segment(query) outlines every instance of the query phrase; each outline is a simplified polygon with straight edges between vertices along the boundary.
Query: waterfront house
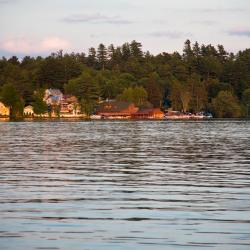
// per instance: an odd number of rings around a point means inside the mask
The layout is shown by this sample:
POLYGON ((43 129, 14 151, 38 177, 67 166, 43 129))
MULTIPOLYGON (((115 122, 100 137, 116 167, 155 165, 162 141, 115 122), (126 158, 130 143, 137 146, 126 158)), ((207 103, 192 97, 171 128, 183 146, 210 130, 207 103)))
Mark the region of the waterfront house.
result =
POLYGON ((102 118, 111 119, 127 119, 131 118, 132 114, 138 111, 138 108, 132 103, 120 101, 107 101, 102 103, 101 103, 97 109, 96 114, 97 115, 101 116, 102 118))
POLYGON ((63 116, 75 116, 80 114, 81 113, 81 109, 76 97, 71 95, 63 95, 60 105, 60 115, 63 116))
POLYGON ((59 117, 60 113, 60 108, 61 102, 63 98, 63 96, 62 92, 58 89, 47 89, 46 88, 45 93, 43 100, 47 104, 48 108, 48 113, 53 117, 59 117))
POLYGON ((137 112, 132 114, 132 118, 135 119, 163 119, 164 117, 164 113, 158 108, 153 108, 151 109, 142 109, 137 111, 137 112))
POLYGON ((63 96, 62 92, 58 89, 46 89, 45 92, 44 99, 43 99, 49 107, 50 106, 54 106, 58 105, 58 106, 60 105, 63 98, 63 96))
POLYGON ((5 106, 1 101, 0 104, 0 116, 6 117, 10 115, 10 108, 5 106))
POLYGON ((23 111, 24 116, 33 116, 34 114, 34 110, 32 106, 30 105, 26 106, 24 109, 24 113, 23 111))

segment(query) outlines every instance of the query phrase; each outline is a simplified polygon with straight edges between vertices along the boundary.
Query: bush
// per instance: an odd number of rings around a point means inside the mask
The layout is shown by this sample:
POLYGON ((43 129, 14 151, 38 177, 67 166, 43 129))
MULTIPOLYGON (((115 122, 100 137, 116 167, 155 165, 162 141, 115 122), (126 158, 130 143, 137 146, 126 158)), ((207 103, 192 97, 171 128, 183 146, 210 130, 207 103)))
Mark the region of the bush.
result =
POLYGON ((215 115, 215 117, 222 118, 237 118, 241 116, 241 108, 237 99, 231 92, 227 91, 220 91, 216 97, 217 98, 212 99, 212 108, 215 115))

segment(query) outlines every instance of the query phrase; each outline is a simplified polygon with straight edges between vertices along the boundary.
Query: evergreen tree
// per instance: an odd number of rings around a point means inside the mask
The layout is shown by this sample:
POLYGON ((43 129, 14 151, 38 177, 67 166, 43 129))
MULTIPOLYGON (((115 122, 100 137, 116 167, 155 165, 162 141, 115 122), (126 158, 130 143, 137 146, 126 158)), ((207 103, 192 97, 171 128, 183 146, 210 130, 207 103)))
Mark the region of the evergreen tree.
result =
POLYGON ((193 54, 197 59, 200 55, 200 51, 199 42, 198 44, 197 40, 193 46, 193 54))
POLYGON ((108 53, 106 48, 105 45, 101 44, 100 44, 98 48, 97 54, 97 58, 100 66, 102 70, 104 70, 107 62, 107 55, 108 53))
POLYGON ((160 87, 159 80, 159 76, 158 74, 154 72, 155 73, 150 74, 147 85, 146 86, 146 90, 148 94, 148 99, 150 103, 152 103, 155 108, 160 107, 161 107, 162 103, 163 94, 160 87))
POLYGON ((141 43, 137 42, 134 39, 130 44, 130 51, 132 56, 138 59, 142 58, 143 54, 142 50, 142 46, 141 43))
POLYGON ((63 89, 63 85, 68 81, 65 77, 65 67, 62 60, 61 56, 59 56, 55 54, 53 54, 45 59, 41 64, 38 70, 38 79, 39 83, 48 88, 57 88, 62 90, 63 89))
POLYGON ((178 111, 176 110, 181 110, 182 108, 182 102, 180 97, 181 87, 182 87, 180 82, 176 79, 175 78, 172 82, 170 89, 170 94, 169 99, 170 97, 171 105, 172 109, 178 111))
POLYGON ((96 66, 97 61, 97 57, 95 56, 97 56, 96 49, 93 47, 92 46, 89 50, 88 56, 87 59, 87 64, 90 68, 91 67, 95 68, 96 66))
POLYGON ((66 93, 71 94, 77 97, 79 102, 82 106, 82 109, 85 110, 87 116, 89 116, 93 110, 94 106, 96 103, 100 95, 100 91, 95 80, 91 76, 89 73, 84 72, 82 75, 75 79, 70 80, 68 84, 65 85, 65 89, 66 93))
POLYGON ((128 60, 131 55, 130 46, 130 44, 128 43, 124 43, 121 48, 122 55, 122 59, 126 61, 127 60, 128 60))
POLYGON ((187 61, 193 56, 193 52, 191 47, 191 43, 189 39, 187 40, 186 40, 184 45, 183 54, 184 59, 188 60, 187 61))
POLYGON ((185 42, 182 56, 179 52, 169 53, 163 52, 154 56, 148 52, 143 53, 141 43, 134 40, 130 43, 125 43, 121 46, 110 45, 108 49, 102 44, 96 49, 91 47, 86 58, 85 53, 69 54, 65 54, 61 51, 53 53, 49 56, 44 58, 40 56, 36 57, 25 56, 22 60, 14 56, 7 59, 3 57, 0 61, 0 87, 8 83, 12 85, 20 98, 19 106, 22 107, 22 100, 24 100, 26 105, 34 102, 32 93, 40 88, 57 88, 67 92, 69 88, 80 98, 84 94, 82 90, 82 86, 87 84, 76 84, 76 79, 81 78, 82 71, 87 73, 96 87, 99 91, 102 98, 114 99, 126 89, 131 88, 136 92, 136 86, 145 88, 148 93, 148 99, 156 106, 160 106, 163 100, 163 105, 167 106, 171 105, 174 110, 183 110, 183 101, 188 104, 185 109, 193 111, 198 111, 212 107, 212 100, 217 98, 221 91, 230 92, 235 94, 243 113, 247 113, 246 104, 246 94, 250 86, 250 48, 236 54, 228 53, 222 45, 217 46, 200 44, 196 41, 193 45, 189 39, 185 42), (183 86, 188 89, 185 92, 183 86), (191 97, 186 93, 190 93, 191 97))

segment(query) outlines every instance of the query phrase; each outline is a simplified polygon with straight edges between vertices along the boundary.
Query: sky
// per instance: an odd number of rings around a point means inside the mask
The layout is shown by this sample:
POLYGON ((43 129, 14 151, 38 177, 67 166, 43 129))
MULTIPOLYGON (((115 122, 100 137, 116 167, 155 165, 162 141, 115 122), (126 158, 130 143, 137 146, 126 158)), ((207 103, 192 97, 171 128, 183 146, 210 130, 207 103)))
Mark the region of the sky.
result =
POLYGON ((186 39, 190 39, 193 43, 197 41, 201 44, 223 44, 226 50, 235 53, 250 47, 250 0, 0 0, 0 56, 8 57, 14 55, 21 57, 25 55, 35 56, 40 55, 44 56, 61 49, 65 52, 88 52, 89 47, 96 47, 101 43, 108 45, 113 44, 117 46, 135 40, 142 43, 144 51, 149 51, 153 54, 164 52, 171 53, 175 51, 181 52, 186 39))

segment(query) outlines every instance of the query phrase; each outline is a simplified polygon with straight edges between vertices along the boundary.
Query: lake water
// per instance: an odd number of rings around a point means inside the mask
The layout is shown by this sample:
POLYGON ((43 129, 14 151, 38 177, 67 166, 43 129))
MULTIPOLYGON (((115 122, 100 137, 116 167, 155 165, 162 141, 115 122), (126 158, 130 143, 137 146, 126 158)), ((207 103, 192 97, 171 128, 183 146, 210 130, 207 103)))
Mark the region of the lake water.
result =
POLYGON ((88 122, 0 122, 0 250, 8 249, 27 250, 32 249, 101 250, 196 249, 250 249, 250 121, 213 121, 191 122, 148 121, 97 121, 88 122))

